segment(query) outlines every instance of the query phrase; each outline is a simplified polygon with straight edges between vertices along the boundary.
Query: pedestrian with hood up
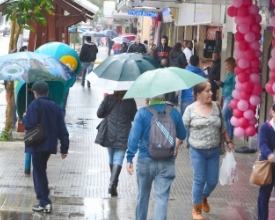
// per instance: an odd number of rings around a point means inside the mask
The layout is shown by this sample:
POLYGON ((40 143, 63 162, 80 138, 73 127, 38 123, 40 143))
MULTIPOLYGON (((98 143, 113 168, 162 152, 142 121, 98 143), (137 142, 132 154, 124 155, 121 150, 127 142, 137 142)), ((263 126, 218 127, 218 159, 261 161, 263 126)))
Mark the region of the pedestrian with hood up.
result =
MULTIPOLYGON (((91 38, 89 35, 87 38, 86 36, 86 41, 83 45, 80 52, 80 60, 82 63, 82 80, 81 84, 84 88, 85 84, 86 73, 87 74, 88 74, 92 71, 94 66, 94 62, 96 59, 98 51, 98 49, 95 43, 93 42, 91 42, 91 38)), ((90 87, 90 83, 88 80, 87 85, 88 89, 90 87)))
POLYGON ((121 53, 126 53, 128 49, 128 44, 125 42, 123 42, 120 52, 121 53))
POLYGON ((130 132, 132 122, 137 111, 136 103, 134 99, 130 99, 122 100, 123 96, 125 95, 126 91, 114 91, 114 94, 107 95, 103 100, 99 107, 97 111, 97 116, 100 118, 104 118, 101 125, 98 128, 98 133, 95 140, 95 143, 107 148, 109 156, 109 165, 111 174, 110 178, 110 182, 108 192, 112 196, 118 196, 117 189, 119 177, 122 167, 124 157, 127 146, 128 137, 130 132))
POLYGON ((164 35, 163 35, 161 39, 161 43, 160 46, 157 47, 154 52, 154 58, 159 62, 163 59, 167 58, 168 60, 169 58, 169 54, 171 50, 171 48, 172 47, 168 46, 168 37, 164 35))
POLYGON ((36 125, 40 123, 40 117, 42 118, 43 126, 47 136, 46 140, 37 146, 26 146, 24 152, 31 153, 33 170, 33 178, 34 186, 36 197, 39 202, 38 204, 33 206, 32 209, 33 211, 38 212, 50 213, 52 210, 52 203, 49 197, 50 191, 48 186, 47 171, 47 164, 51 154, 56 154, 57 150, 58 140, 60 141, 60 150, 61 158, 64 159, 67 157, 69 146, 69 135, 62 115, 61 108, 51 100, 50 100, 48 96, 49 92, 49 88, 47 83, 43 82, 35 82, 32 86, 32 91, 34 95, 35 99, 31 102, 27 109, 26 113, 23 114, 23 124, 26 131, 32 128, 36 125))
POLYGON ((182 47, 181 43, 176 43, 175 45, 170 52, 169 56, 170 64, 171 67, 185 68, 187 65, 188 64, 184 53, 182 51, 182 47))

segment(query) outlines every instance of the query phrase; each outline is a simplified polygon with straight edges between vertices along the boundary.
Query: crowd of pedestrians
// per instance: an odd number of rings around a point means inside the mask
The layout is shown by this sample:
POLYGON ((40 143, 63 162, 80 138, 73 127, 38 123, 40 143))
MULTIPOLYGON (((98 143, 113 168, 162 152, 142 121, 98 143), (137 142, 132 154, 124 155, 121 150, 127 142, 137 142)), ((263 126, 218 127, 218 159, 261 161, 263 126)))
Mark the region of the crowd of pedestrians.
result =
MULTIPOLYGON (((199 55, 193 54, 193 42, 188 40, 181 43, 176 43, 171 49, 167 36, 162 36, 159 47, 154 44, 149 45, 146 40, 143 45, 139 36, 135 36, 135 42, 130 45, 108 42, 108 55, 113 48, 115 55, 122 52, 148 54, 155 58, 163 68, 176 67, 187 70, 208 80, 191 88, 180 91, 175 91, 148 99, 144 106, 138 110, 134 99, 123 100, 126 91, 116 91, 112 94, 105 96, 97 111, 97 117, 103 119, 97 128, 98 133, 94 142, 106 148, 109 156, 110 178, 108 193, 113 197, 118 195, 117 188, 125 154, 127 162, 126 166, 127 172, 131 175, 136 171, 138 192, 135 216, 137 220, 146 220, 147 216, 151 189, 154 183, 154 219, 161 220, 167 220, 167 211, 171 185, 175 177, 175 161, 179 148, 185 139, 189 149, 191 164, 193 172, 192 201, 193 207, 192 214, 193 220, 203 220, 202 211, 208 213, 211 209, 207 200, 217 185, 219 173, 219 162, 221 151, 221 142, 224 137, 229 152, 234 150, 233 137, 233 127, 230 122, 232 115, 232 110, 229 106, 235 84, 235 75, 234 70, 236 63, 234 57, 229 57, 224 61, 227 72, 225 80, 221 82, 220 77, 221 62, 220 51, 213 51, 212 58, 213 63, 205 72, 199 67, 200 61, 199 55), (148 146, 151 146, 152 134, 158 134, 155 130, 151 131, 153 119, 160 114, 166 114, 170 117, 165 123, 171 123, 169 129, 175 132, 171 134, 161 124, 161 130, 172 146, 173 153, 166 157, 156 158, 150 152, 148 146), (222 88, 222 95, 219 104, 217 94, 218 88, 222 88), (136 166, 134 166, 133 159, 138 152, 136 166), (180 106, 179 110, 174 106, 180 106)), ((66 158, 69 146, 68 134, 61 111, 47 96, 49 91, 47 84, 42 82, 33 83, 32 90, 36 99, 29 106, 24 116, 23 122, 25 129, 31 128, 42 119, 48 136, 46 141, 37 147, 26 147, 26 152, 32 153, 33 169, 33 178, 35 190, 39 203, 33 207, 33 211, 51 212, 52 208, 51 201, 49 197, 48 182, 46 172, 47 162, 51 154, 56 154, 58 138, 61 144, 60 150, 62 159, 66 158)), ((274 161, 274 152, 275 107, 273 104, 272 111, 273 118, 261 126, 259 138, 260 148, 262 154, 260 159, 274 161)), ((98 49, 88 36, 80 52, 83 69, 81 86, 85 86, 85 75, 92 70, 98 49)), ((259 220, 268 220, 268 203, 273 184, 260 188, 258 202, 259 220)), ((166 145, 165 141, 160 144, 166 145)))

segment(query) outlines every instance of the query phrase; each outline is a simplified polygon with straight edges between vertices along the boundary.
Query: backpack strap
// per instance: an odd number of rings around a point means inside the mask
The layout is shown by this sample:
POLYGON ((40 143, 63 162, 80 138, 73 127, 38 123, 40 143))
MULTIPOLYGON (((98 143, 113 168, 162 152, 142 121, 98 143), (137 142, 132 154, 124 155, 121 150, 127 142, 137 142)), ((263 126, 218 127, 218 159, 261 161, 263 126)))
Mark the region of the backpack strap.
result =
MULTIPOLYGON (((156 110, 149 106, 147 106, 146 109, 151 113, 154 115, 158 114, 158 112, 156 110)), ((172 106, 168 105, 167 106, 164 112, 166 114, 170 114, 170 113, 172 110, 172 106)))
POLYGON ((167 106, 167 107, 165 111, 165 112, 168 116, 172 110, 172 106, 168 105, 167 106))

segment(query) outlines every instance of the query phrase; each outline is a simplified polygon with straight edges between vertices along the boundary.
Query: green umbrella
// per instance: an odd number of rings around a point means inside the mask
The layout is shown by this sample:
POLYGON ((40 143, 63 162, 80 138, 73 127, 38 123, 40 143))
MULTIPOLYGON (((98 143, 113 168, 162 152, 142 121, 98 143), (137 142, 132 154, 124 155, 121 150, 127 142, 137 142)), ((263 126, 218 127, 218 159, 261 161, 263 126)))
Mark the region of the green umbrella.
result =
POLYGON ((123 54, 115 55, 111 56, 106 59, 90 73, 86 77, 87 80, 90 81, 92 87, 102 88, 112 90, 128 90, 135 80, 139 76, 143 73, 149 70, 153 70, 161 67, 159 63, 152 57, 148 55, 137 54, 133 53, 125 53, 123 54))
POLYGON ((129 89, 125 95, 123 99, 134 98, 151 98, 163 94, 170 92, 186 89, 188 89, 197 84, 207 81, 207 79, 187 70, 174 67, 168 67, 170 68, 165 68, 148 71, 139 76, 129 89))

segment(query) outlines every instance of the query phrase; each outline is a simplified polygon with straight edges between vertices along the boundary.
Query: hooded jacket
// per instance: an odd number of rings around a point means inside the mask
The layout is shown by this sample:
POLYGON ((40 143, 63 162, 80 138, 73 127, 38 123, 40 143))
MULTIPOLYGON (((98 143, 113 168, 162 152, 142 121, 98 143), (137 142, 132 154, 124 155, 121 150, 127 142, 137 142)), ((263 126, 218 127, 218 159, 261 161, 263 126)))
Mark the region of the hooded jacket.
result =
POLYGON ((154 54, 154 58, 158 61, 160 62, 162 59, 167 58, 169 61, 169 55, 172 48, 169 46, 168 45, 168 40, 167 36, 163 36, 161 37, 166 39, 166 43, 167 44, 163 45, 162 44, 155 49, 154 54))
POLYGON ((82 47, 80 52, 80 56, 79 57, 81 62, 94 62, 96 59, 96 55, 97 57, 98 50, 97 46, 94 43, 90 42, 92 43, 85 42, 87 43, 84 43, 82 47))
POLYGON ((134 99, 129 99, 121 101, 115 100, 113 95, 109 95, 104 98, 97 111, 98 118, 104 118, 102 122, 104 122, 98 128, 98 133, 95 140, 95 143, 99 144, 104 147, 116 148, 125 149, 127 148, 127 142, 131 127, 131 123, 134 119, 137 109, 136 103, 134 99))
POLYGON ((169 56, 170 64, 171 67, 185 68, 187 65, 188 64, 186 58, 185 54, 181 51, 177 51, 173 53, 170 52, 169 56))

